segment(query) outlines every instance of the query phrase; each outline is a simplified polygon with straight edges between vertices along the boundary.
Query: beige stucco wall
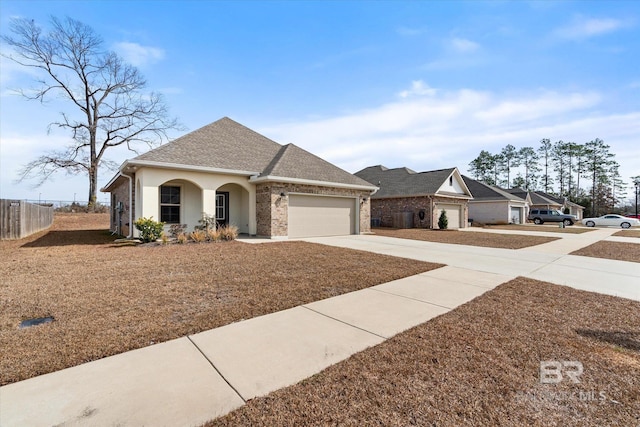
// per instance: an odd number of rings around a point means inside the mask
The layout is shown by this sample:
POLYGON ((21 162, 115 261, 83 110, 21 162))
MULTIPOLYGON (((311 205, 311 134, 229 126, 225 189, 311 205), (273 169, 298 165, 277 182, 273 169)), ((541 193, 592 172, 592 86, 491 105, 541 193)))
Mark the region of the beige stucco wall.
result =
POLYGON ((349 197, 358 198, 357 209, 358 221, 356 233, 370 233, 370 192, 368 191, 288 183, 261 183, 256 186, 256 215, 258 227, 257 234, 261 236, 265 236, 287 238, 288 232, 288 193, 312 194, 328 196, 349 197), (285 197, 281 197, 280 193, 285 193, 285 197), (363 201, 364 197, 368 200, 363 201))
POLYGON ((433 206, 438 203, 462 205, 461 225, 461 229, 467 226, 468 218, 468 202, 463 199, 452 198, 437 196, 420 196, 416 197, 387 198, 371 200, 371 218, 380 220, 380 225, 384 227, 389 227, 393 226, 393 213, 409 212, 413 212, 413 222, 415 228, 437 228, 437 211, 433 206), (424 220, 420 220, 419 213, 423 209, 425 212, 424 220))
POLYGON ((136 201, 135 219, 142 217, 153 217, 155 221, 159 219, 159 186, 177 181, 186 188, 182 199, 181 222, 187 225, 187 230, 191 230, 196 226, 203 213, 210 215, 215 215, 215 195, 217 190, 230 184, 236 184, 231 187, 236 194, 243 194, 243 200, 234 209, 239 210, 243 204, 247 207, 246 214, 241 215, 241 223, 237 224, 241 231, 256 234, 255 200, 256 194, 254 185, 248 182, 248 177, 202 172, 143 167, 136 172, 136 186, 140 187, 136 201))

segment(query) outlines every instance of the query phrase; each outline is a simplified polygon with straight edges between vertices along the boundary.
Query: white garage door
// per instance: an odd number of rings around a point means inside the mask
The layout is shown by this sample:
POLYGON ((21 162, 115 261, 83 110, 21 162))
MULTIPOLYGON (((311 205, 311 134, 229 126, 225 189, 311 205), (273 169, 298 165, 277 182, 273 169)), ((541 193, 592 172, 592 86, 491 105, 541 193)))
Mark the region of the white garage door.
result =
POLYGON ((510 221, 514 224, 521 224, 522 222, 522 218, 521 211, 522 213, 522 208, 516 207, 511 207, 510 217, 510 221))
POLYGON ((446 209, 446 214, 448 221, 448 229, 456 229, 460 228, 460 205, 436 204, 437 212, 436 221, 435 225, 437 226, 437 222, 440 217, 442 211, 446 209))
POLYGON ((290 238, 320 236, 347 235, 355 233, 356 199, 352 198, 299 195, 290 195, 288 210, 288 234, 290 238))

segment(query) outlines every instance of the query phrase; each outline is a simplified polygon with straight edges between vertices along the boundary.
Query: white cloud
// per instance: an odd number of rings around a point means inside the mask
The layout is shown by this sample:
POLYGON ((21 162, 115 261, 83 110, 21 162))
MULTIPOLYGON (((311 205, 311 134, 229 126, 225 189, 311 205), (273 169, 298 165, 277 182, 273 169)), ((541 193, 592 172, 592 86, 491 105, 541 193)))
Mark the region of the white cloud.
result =
POLYGON ((555 32, 556 35, 562 38, 576 40, 584 39, 613 32, 625 27, 629 24, 621 20, 610 18, 600 18, 602 19, 578 17, 571 23, 561 28, 558 28, 555 32))
POLYGON ((402 98, 406 98, 412 96, 434 95, 436 91, 421 80, 412 81, 412 85, 410 89, 401 91, 398 95, 402 98))
POLYGON ((462 38, 454 38, 449 41, 450 45, 454 51, 462 53, 472 52, 476 51, 480 48, 479 44, 470 40, 462 38))
POLYGON ((137 67, 155 63, 165 58, 165 53, 163 49, 149 46, 144 46, 137 43, 127 42, 121 42, 114 45, 114 49, 128 62, 137 67))
POLYGON ((383 164, 389 167, 407 166, 416 170, 427 170, 456 166, 465 172, 469 162, 483 149, 496 153, 506 144, 537 147, 541 138, 560 139, 582 143, 598 137, 610 144, 620 163, 623 177, 640 169, 640 152, 635 149, 640 128, 640 111, 618 114, 600 113, 601 109, 606 100, 596 92, 568 92, 540 90, 511 95, 467 89, 448 91, 432 88, 420 80, 412 82, 411 88, 401 92, 399 99, 373 108, 322 119, 295 122, 261 128, 260 132, 282 143, 294 143, 352 172, 374 164, 383 164))

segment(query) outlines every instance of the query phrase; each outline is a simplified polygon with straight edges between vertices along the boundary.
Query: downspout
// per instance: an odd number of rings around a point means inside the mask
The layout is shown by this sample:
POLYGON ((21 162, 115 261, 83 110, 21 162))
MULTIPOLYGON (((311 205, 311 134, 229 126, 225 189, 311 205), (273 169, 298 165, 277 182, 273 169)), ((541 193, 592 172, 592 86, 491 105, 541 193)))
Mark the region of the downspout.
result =
POLYGON ((127 237, 130 240, 133 236, 133 219, 132 215, 133 211, 133 196, 132 198, 133 190, 133 182, 132 177, 123 173, 122 172, 122 176, 125 176, 129 181, 129 233, 127 237))

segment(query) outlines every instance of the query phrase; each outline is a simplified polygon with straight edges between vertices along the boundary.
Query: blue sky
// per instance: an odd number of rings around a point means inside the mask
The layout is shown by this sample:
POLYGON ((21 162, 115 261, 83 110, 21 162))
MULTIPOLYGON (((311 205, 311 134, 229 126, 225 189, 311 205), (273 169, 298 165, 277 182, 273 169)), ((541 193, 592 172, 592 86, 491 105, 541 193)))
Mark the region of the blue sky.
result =
MULTIPOLYGON (((456 166, 465 174, 468 164, 483 148, 495 153, 507 144, 538 147, 541 138, 582 143, 599 137, 613 148, 624 180, 640 173, 640 2, 631 0, 562 2, 542 1, 352 1, 27 1, 1 0, 0 29, 4 35, 10 17, 25 17, 46 25, 49 16, 69 16, 93 27, 110 47, 142 70, 150 90, 162 91, 172 112, 190 131, 227 116, 283 144, 292 142, 352 172, 373 164, 427 170, 456 166)), ((58 176, 36 189, 32 182, 14 183, 18 167, 67 138, 67 134, 46 129, 64 107, 55 98, 45 105, 15 96, 10 89, 32 86, 33 74, 3 59, 0 63, 0 197, 84 201, 89 190, 85 177, 58 176)), ((106 156, 119 163, 135 154, 119 149, 106 156)), ((113 176, 113 172, 102 169, 99 181, 101 187, 113 176)))

